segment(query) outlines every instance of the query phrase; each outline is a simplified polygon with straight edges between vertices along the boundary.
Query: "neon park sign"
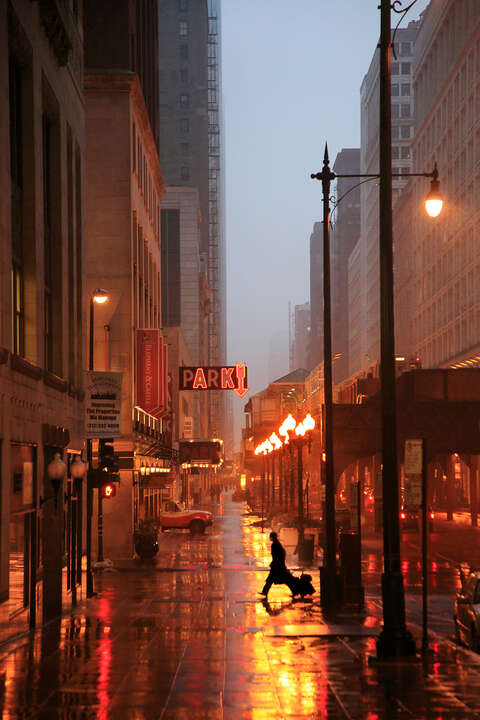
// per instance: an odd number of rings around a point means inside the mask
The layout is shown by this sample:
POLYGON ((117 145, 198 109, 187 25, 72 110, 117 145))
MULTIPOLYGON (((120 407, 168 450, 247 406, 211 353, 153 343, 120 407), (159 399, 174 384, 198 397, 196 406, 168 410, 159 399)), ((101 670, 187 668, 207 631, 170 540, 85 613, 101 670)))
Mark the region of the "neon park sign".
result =
POLYGON ((220 367, 204 366, 195 367, 183 366, 179 367, 179 390, 233 390, 239 397, 243 397, 248 391, 247 380, 247 369, 245 363, 237 365, 220 367))

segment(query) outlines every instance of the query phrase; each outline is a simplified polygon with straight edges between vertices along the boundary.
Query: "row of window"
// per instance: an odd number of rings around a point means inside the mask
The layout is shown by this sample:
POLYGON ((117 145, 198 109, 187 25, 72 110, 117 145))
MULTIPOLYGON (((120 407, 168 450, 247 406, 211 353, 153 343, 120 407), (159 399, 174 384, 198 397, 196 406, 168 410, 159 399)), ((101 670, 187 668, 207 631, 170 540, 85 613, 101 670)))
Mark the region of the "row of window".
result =
POLYGON ((397 146, 393 145, 392 148, 392 160, 405 159, 411 159, 411 151, 409 146, 397 146))
POLYGON ((132 168, 137 178, 138 185, 139 189, 143 196, 146 210, 152 224, 156 237, 159 238, 160 224, 160 204, 144 151, 140 136, 137 132, 135 123, 133 121, 132 126, 132 168))
POLYGON ((401 103, 403 104, 396 103, 392 103, 392 119, 407 118, 411 117, 411 107, 410 103, 401 103))
POLYGON ((160 273, 149 249, 144 235, 142 226, 137 223, 137 216, 134 210, 132 220, 132 240, 133 268, 134 298, 133 319, 135 327, 154 328, 160 327, 161 323, 160 312, 161 286, 160 273))
MULTIPOLYGON (((33 80, 32 50, 19 58, 12 52, 9 58, 10 163, 11 179, 11 241, 12 257, 11 280, 12 316, 12 353, 23 356, 62 377, 67 377, 72 384, 81 387, 83 374, 81 345, 82 337, 82 236, 81 159, 80 150, 70 127, 66 123, 65 146, 60 132, 61 120, 59 103, 50 87, 45 84, 41 100, 40 113, 33 112, 35 102, 33 80), (43 233, 43 273, 39 275, 35 262, 37 242, 36 230, 24 221, 27 211, 24 199, 33 196, 35 139, 38 134, 42 138, 39 152, 42 174, 43 233), (27 303, 25 298, 36 298, 39 285, 43 299, 43 318, 39 316, 36 302, 27 303), (66 300, 67 322, 64 327, 62 313, 55 312, 66 300), (64 238, 62 219, 63 207, 68 215, 67 230, 64 238), (62 265, 62 256, 65 256, 67 272, 65 279, 58 270, 62 265), (62 198, 63 188, 58 179, 64 174, 66 179, 65 203, 62 198), (38 335, 43 335, 43 357, 38 355, 38 335), (67 363, 63 361, 63 348, 66 344, 68 349, 67 363), (61 340, 65 331, 68 335, 66 343, 61 340), (34 127, 38 117, 42 127, 34 127)), ((32 215, 34 209, 29 207, 28 214, 32 215)))
POLYGON ((396 140, 401 139, 410 139, 412 136, 411 130, 413 126, 407 125, 403 125, 399 126, 395 124, 392 128, 392 139, 396 140))
POLYGON ((391 88, 391 93, 393 97, 402 96, 411 96, 411 83, 392 83, 391 88))
POLYGON ((403 75, 411 75, 411 63, 407 62, 403 63, 393 62, 391 65, 391 72, 392 76, 403 75))

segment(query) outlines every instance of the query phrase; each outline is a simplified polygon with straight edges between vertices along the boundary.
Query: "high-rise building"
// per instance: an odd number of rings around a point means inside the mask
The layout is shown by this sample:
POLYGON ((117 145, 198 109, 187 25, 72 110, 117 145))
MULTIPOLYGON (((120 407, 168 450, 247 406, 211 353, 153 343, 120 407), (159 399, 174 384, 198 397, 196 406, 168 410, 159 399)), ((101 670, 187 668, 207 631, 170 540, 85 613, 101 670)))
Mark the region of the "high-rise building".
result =
POLYGON ((413 62, 416 124, 413 152, 415 172, 430 172, 437 162, 445 203, 443 212, 434 221, 425 214, 424 201, 431 184, 427 178, 411 178, 409 190, 396 210, 394 220, 397 346, 402 354, 418 354, 424 367, 474 367, 480 364, 480 268, 478 247, 480 191, 480 114, 480 88, 478 82, 480 67, 480 3, 465 0, 435 0, 424 12, 416 42, 413 62))
MULTIPOLYGON (((363 368, 367 357, 367 363, 378 362, 380 357, 380 328, 379 245, 379 202, 378 183, 373 180, 360 185, 360 236, 357 256, 357 267, 350 267, 354 277, 360 272, 361 304, 362 315, 361 322, 365 328, 365 334, 357 348, 356 354, 350 349, 350 370, 354 372, 363 368)), ((420 21, 411 21, 407 27, 397 29, 395 37, 395 55, 392 59, 392 164, 394 176, 393 181, 393 203, 398 198, 407 181, 401 176, 412 171, 411 147, 414 134, 414 111, 412 85, 413 57, 413 48, 420 21)), ((376 50, 361 87, 361 131, 360 174, 377 174, 379 170, 379 54, 376 50)))
MULTIPOLYGON (((222 365, 226 359, 226 266, 224 216, 224 175, 222 123, 220 20, 220 3, 216 0, 159 0, 160 129, 160 160, 167 186, 198 188, 200 204, 200 251, 206 254, 208 283, 211 289, 210 310, 208 321, 208 365, 222 365)), ((224 430, 224 399, 221 393, 209 393, 209 435, 221 436, 224 430)))
POLYGON ((308 368, 312 369, 323 362, 323 224, 315 221, 312 233, 310 237, 310 334, 309 347, 308 368))
MULTIPOLYGON (((332 350, 335 361, 333 367, 333 376, 334 382, 340 382, 348 376, 349 362, 349 300, 348 267, 349 257, 359 237, 360 229, 360 186, 358 178, 338 178, 336 184, 336 208, 334 218, 334 231, 332 235, 333 240, 331 250, 331 298, 332 320, 332 350)), ((338 175, 360 175, 360 150, 356 148, 344 148, 337 155, 333 168, 334 173, 338 175)))

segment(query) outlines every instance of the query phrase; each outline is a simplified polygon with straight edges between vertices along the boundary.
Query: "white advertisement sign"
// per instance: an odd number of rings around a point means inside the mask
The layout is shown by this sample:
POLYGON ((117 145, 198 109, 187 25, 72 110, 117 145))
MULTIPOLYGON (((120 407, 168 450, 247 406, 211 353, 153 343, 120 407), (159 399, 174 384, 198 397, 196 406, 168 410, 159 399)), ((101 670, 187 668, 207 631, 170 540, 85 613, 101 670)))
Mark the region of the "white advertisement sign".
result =
POLYGON ((122 373, 90 371, 86 373, 86 396, 85 400, 86 416, 86 438, 113 438, 121 436, 121 401, 122 373))
POLYGON ((422 473, 422 458, 423 454, 422 439, 407 439, 405 442, 405 467, 404 469, 405 475, 418 475, 422 473))

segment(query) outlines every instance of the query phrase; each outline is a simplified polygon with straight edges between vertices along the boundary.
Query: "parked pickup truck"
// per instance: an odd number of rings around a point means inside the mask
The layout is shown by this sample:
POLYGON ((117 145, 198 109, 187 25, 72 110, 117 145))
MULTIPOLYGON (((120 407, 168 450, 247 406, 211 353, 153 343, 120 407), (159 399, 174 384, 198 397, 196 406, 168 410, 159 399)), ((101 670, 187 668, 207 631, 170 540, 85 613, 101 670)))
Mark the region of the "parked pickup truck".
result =
POLYGON ((206 527, 212 525, 213 522, 212 513, 202 510, 186 509, 182 503, 178 501, 167 501, 165 508, 160 514, 160 522, 162 531, 169 529, 189 529, 191 533, 204 533, 206 527))

